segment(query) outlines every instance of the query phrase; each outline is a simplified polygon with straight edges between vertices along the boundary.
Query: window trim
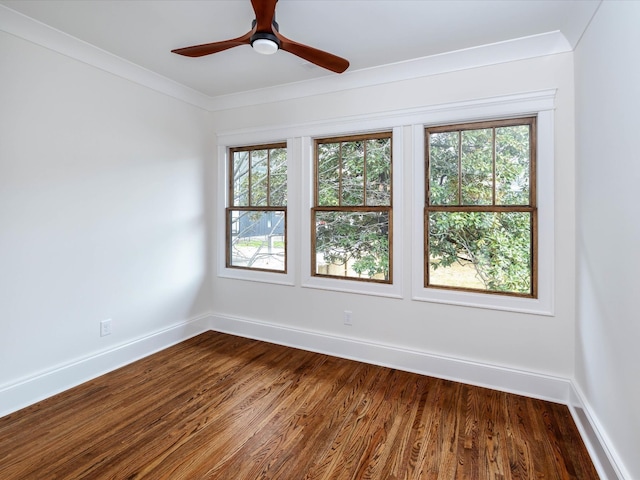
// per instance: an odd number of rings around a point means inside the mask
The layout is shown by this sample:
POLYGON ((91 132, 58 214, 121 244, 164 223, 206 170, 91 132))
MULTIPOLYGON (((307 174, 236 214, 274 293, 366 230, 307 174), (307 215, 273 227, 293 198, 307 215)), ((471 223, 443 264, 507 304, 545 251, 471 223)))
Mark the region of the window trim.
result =
POLYGON ((518 102, 506 106, 499 104, 487 104, 485 109, 475 106, 465 115, 464 109, 453 112, 451 116, 413 125, 414 169, 413 202, 414 206, 412 233, 412 253, 415 259, 420 259, 412 273, 412 296, 413 300, 550 316, 554 315, 554 229, 554 133, 553 110, 554 96, 549 96, 548 92, 532 93, 518 108, 518 102), (536 116, 536 181, 537 233, 537 298, 515 296, 481 292, 428 287, 424 286, 425 270, 424 231, 425 180, 426 155, 425 142, 425 127, 445 124, 466 123, 485 120, 514 118, 536 116))
POLYGON ((322 289, 359 294, 403 298, 403 282, 410 281, 412 300, 553 316, 554 312, 554 145, 554 115, 556 88, 434 104, 348 116, 327 117, 310 121, 222 131, 217 133, 218 155, 217 203, 212 211, 216 242, 215 254, 218 277, 322 289), (424 126, 467 122, 497 118, 538 115, 538 234, 539 292, 538 299, 524 299, 485 294, 449 292, 423 288, 423 232, 424 172, 424 126), (313 278, 309 275, 309 243, 312 176, 310 171, 312 155, 312 138, 387 130, 393 128, 394 168, 394 285, 365 284, 365 288, 354 289, 344 284, 365 283, 313 278), (275 143, 287 137, 289 198, 288 207, 289 250, 287 275, 248 271, 224 271, 225 249, 218 246, 224 245, 224 207, 226 203, 226 148, 233 145, 275 143), (403 252, 410 249, 413 260, 410 272, 403 258, 403 252))
POLYGON ((302 234, 300 239, 302 246, 302 259, 301 287, 394 298, 403 298, 402 281, 402 270, 403 266, 402 249, 403 242, 401 181, 403 181, 404 137, 404 127, 400 126, 389 127, 388 122, 394 119, 385 119, 384 123, 380 122, 379 128, 372 128, 361 131, 336 127, 328 134, 302 137, 303 194, 304 206, 304 213, 301 220, 302 234), (315 173, 315 139, 338 138, 388 132, 391 131, 392 145, 392 196, 391 203, 392 207, 391 226, 393 234, 393 240, 390 248, 393 261, 391 265, 390 277, 394 283, 386 283, 375 281, 360 281, 348 278, 312 275, 312 211, 315 205, 315 173))
POLYGON ((280 140, 269 141, 269 139, 257 142, 250 142, 248 137, 242 136, 241 138, 229 139, 218 144, 218 166, 217 173, 218 179, 217 206, 214 213, 215 217, 217 247, 216 249, 217 273, 218 277, 291 286, 295 285, 296 248, 297 238, 290 233, 296 231, 296 219, 299 215, 299 208, 290 202, 292 191, 296 193, 298 189, 294 187, 298 171, 296 167, 298 158, 295 140, 289 138, 284 142, 280 140), (285 231, 287 236, 286 241, 286 263, 284 272, 270 270, 234 267, 227 267, 227 261, 228 252, 227 245, 227 226, 231 190, 230 184, 231 164, 230 149, 236 147, 267 146, 281 144, 286 142, 287 156, 287 191, 286 222, 285 231))

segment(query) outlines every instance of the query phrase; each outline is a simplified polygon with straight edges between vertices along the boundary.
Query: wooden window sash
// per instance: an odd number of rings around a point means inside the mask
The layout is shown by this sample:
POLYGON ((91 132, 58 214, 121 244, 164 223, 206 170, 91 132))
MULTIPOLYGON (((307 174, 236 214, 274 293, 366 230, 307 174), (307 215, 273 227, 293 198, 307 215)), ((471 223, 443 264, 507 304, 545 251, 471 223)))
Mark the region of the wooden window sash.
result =
POLYGON ((537 298, 538 284, 538 225, 536 199, 537 180, 536 176, 537 136, 536 117, 521 117, 517 118, 428 127, 425 128, 425 143, 427 168, 425 170, 425 204, 423 217, 424 221, 424 275, 425 287, 447 290, 528 298, 537 298), (531 277, 531 293, 526 293, 495 291, 453 286, 431 285, 429 281, 429 262, 430 258, 429 239, 429 214, 432 212, 487 212, 491 213, 512 212, 530 213, 531 277), (496 129, 504 127, 529 125, 529 205, 496 205, 496 129), (492 168, 493 172, 492 193, 492 205, 462 205, 462 172, 461 161, 462 155, 461 144, 463 131, 488 129, 492 129, 492 168), (430 195, 431 178, 430 167, 430 150, 429 134, 434 133, 458 132, 458 176, 457 205, 432 205, 430 195))
POLYGON ((393 163, 392 146, 390 150, 389 201, 389 205, 379 206, 366 206, 367 198, 366 192, 367 186, 367 173, 366 169, 367 159, 367 140, 388 139, 393 141, 391 131, 386 132, 336 137, 329 137, 318 139, 314 142, 314 190, 313 195, 314 205, 311 209, 311 263, 310 267, 312 276, 374 283, 393 284, 393 218, 392 214, 393 198, 393 163), (388 279, 383 280, 370 278, 364 278, 317 273, 316 257, 317 253, 316 234, 316 216, 318 212, 372 213, 379 212, 387 213, 389 223, 388 227, 389 253, 389 268, 388 279), (343 156, 342 152, 343 144, 358 141, 363 141, 363 200, 362 205, 343 205, 343 156), (324 206, 319 206, 319 148, 321 144, 339 143, 339 152, 338 205, 324 206))
POLYGON ((327 278, 332 278, 342 280, 350 280, 380 284, 393 284, 393 212, 391 207, 380 207, 373 210, 362 207, 345 207, 346 209, 339 209, 327 207, 316 207, 311 209, 311 246, 312 250, 311 261, 311 268, 312 276, 327 278), (320 274, 316 273, 317 266, 316 263, 316 233, 315 229, 316 221, 316 214, 319 212, 360 212, 365 213, 380 212, 384 212, 388 213, 389 225, 388 224, 389 252, 389 268, 388 279, 379 279, 354 277, 326 274, 320 274))
POLYGON ((225 210, 226 236, 226 241, 227 245, 225 259, 227 268, 232 268, 242 270, 255 271, 259 271, 282 274, 286 274, 287 270, 288 240, 288 230, 287 211, 286 207, 227 207, 225 210), (282 212, 284 216, 284 231, 283 235, 285 240, 284 243, 284 269, 282 270, 269 269, 256 267, 249 267, 234 265, 232 264, 232 260, 231 241, 232 234, 231 229, 231 223, 232 213, 238 211, 250 211, 273 212, 282 212))
POLYGON ((283 142, 284 143, 264 144, 253 146, 236 147, 230 148, 228 157, 229 167, 228 190, 229 194, 228 199, 228 205, 234 207, 239 207, 234 204, 234 196, 235 190, 233 181, 234 163, 234 153, 239 152, 249 152, 249 164, 248 173, 249 177, 248 196, 248 206, 255 207, 258 206, 252 205, 251 196, 252 185, 251 182, 252 152, 259 150, 267 150, 267 206, 271 206, 270 195, 270 180, 271 174, 270 170, 271 166, 271 150, 287 148, 287 144, 283 142))
POLYGON ((287 274, 288 242, 288 232, 287 209, 287 205, 277 206, 271 205, 271 151, 277 149, 286 149, 288 145, 284 142, 279 143, 255 145, 230 148, 228 158, 229 165, 228 172, 228 206, 225 210, 226 245, 225 260, 226 268, 283 274, 287 274), (238 266, 232 264, 232 238, 231 223, 232 212, 241 212, 244 211, 269 212, 282 212, 284 216, 284 269, 280 270, 252 267, 238 266), (251 176, 252 164, 252 153, 259 150, 266 150, 267 174, 267 205, 253 205, 252 192, 253 188, 251 176), (248 178, 248 205, 235 205, 234 164, 234 154, 237 152, 248 152, 248 168, 247 172, 248 178))

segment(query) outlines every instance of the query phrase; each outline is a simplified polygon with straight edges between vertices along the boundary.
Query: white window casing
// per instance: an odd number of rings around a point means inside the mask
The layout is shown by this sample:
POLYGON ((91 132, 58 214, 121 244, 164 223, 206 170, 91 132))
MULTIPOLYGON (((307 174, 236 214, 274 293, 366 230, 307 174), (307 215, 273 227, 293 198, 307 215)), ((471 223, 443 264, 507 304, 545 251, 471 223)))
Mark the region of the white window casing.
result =
POLYGON ((216 224, 218 272, 220 277, 404 299, 403 279, 411 278, 411 300, 547 315, 554 315, 554 117, 555 89, 438 105, 433 105, 295 125, 284 125, 222 133, 218 134, 218 203, 216 224), (538 272, 537 299, 488 293, 460 291, 424 287, 424 261, 425 127, 430 126, 520 117, 537 116, 537 153, 536 162, 538 225, 538 272), (311 209, 313 205, 313 142, 315 138, 353 135, 393 130, 393 284, 385 284, 315 276, 311 275, 311 209), (288 192, 287 211, 287 274, 225 268, 225 220, 224 211, 228 197, 228 147, 280 142, 287 138, 288 192), (402 275, 408 269, 411 275, 402 275))

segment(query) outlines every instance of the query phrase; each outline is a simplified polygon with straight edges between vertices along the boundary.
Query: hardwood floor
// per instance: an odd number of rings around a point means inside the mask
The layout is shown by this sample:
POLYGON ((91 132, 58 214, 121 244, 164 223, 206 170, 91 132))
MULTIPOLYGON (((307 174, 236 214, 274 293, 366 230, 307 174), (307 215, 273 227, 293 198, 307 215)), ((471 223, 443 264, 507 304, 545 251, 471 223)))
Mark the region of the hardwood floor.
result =
POLYGON ((274 479, 301 480, 324 479, 598 479, 596 473, 566 406, 223 334, 208 332, 20 411, 0 419, 0 477, 4 479, 218 479, 233 480, 274 479))

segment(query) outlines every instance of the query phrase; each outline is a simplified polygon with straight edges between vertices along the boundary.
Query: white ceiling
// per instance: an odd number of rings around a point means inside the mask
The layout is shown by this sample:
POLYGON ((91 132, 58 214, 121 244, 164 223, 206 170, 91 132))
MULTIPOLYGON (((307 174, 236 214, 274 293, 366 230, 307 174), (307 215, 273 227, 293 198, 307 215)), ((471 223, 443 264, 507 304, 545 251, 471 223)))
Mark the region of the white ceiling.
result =
MULTIPOLYGON (((249 31, 254 14, 249 0, 0 0, 0 4, 101 49, 211 97, 215 97, 336 75, 285 52, 270 56, 258 55, 248 45, 200 58, 189 58, 170 53, 172 49, 237 37, 249 31)), ((367 69, 484 45, 553 32, 561 32, 570 48, 574 48, 598 7, 600 0, 278 0, 276 15, 281 33, 291 39, 348 59, 351 64, 345 75, 367 69)))

